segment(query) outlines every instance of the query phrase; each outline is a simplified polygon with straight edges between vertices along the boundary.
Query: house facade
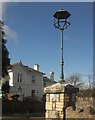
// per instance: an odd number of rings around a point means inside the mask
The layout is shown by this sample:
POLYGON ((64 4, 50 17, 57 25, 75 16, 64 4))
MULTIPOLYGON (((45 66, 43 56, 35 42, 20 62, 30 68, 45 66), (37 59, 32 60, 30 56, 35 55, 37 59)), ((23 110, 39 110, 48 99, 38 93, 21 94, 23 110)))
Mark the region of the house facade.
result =
POLYGON ((42 100, 41 99, 43 96, 43 75, 45 74, 39 71, 39 65, 37 64, 34 65, 34 69, 24 65, 21 61, 19 62, 18 62, 14 64, 11 65, 8 69, 9 77, 10 77, 9 81, 10 89, 10 94, 14 95, 17 94, 21 97, 19 99, 21 100, 26 97, 32 97, 38 100, 42 100))

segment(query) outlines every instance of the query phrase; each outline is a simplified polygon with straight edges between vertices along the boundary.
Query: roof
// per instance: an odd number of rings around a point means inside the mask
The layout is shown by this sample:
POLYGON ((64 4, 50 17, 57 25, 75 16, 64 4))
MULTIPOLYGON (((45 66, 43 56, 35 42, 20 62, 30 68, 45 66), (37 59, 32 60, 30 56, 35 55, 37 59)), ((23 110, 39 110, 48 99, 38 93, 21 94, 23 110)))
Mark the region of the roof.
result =
POLYGON ((43 79, 43 81, 48 82, 52 82, 48 77, 44 76, 43 79))
POLYGON ((52 81, 51 79, 46 76, 44 76, 43 79, 44 83, 45 82, 57 83, 56 81, 52 81))
POLYGON ((34 72, 39 73, 43 75, 45 75, 45 73, 35 70, 33 68, 23 65, 21 61, 19 62, 15 62, 17 63, 11 64, 8 68, 8 70, 12 69, 13 70, 16 66, 20 64, 27 72, 34 72))
POLYGON ((23 66, 30 72, 34 72, 32 71, 43 74, 44 76, 45 74, 45 73, 35 70, 32 68, 27 66, 23 66))
POLYGON ((16 63, 10 65, 10 67, 9 65, 7 69, 10 70, 8 69, 12 69, 17 66, 20 62, 16 62, 16 63))

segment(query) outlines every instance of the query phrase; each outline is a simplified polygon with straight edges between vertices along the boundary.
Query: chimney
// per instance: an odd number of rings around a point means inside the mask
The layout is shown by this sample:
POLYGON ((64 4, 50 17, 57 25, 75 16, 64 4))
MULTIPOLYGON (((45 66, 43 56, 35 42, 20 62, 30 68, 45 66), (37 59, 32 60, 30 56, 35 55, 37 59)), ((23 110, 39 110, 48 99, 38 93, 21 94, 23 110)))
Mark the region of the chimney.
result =
POLYGON ((54 81, 54 72, 52 70, 50 73, 50 80, 54 81))
POLYGON ((37 64, 34 65, 34 70, 39 71, 39 65, 37 64))

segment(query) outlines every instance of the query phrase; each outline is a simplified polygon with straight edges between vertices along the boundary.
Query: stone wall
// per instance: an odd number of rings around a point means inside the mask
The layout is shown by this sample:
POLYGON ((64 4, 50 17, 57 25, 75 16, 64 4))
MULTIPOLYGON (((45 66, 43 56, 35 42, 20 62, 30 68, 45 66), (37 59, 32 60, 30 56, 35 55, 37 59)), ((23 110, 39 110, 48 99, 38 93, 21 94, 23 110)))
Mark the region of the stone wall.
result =
POLYGON ((95 105, 94 107, 93 102, 95 98, 95 97, 91 97, 83 96, 85 97, 81 96, 82 97, 77 96, 76 99, 76 110, 73 110, 72 107, 68 107, 66 110, 66 117, 69 118, 95 118, 95 105))
POLYGON ((91 118, 95 118, 95 95, 93 91, 91 90, 87 90, 79 91, 79 89, 69 84, 60 83, 56 83, 58 84, 55 84, 46 88, 45 90, 46 96, 46 104, 45 108, 46 110, 45 117, 48 118, 62 118, 64 117, 72 119, 77 118, 77 119, 84 118, 86 119, 91 118))
MULTIPOLYGON (((71 107, 67 107, 66 110, 66 118, 95 118, 95 106, 93 105, 93 101, 95 101, 95 97, 91 97, 90 95, 90 97, 84 96, 85 97, 81 96, 76 96, 76 109, 73 109, 72 105, 71 107)), ((47 94, 46 99, 46 110, 45 117, 48 118, 63 118, 64 114, 63 112, 64 104, 64 94, 60 93, 62 94, 47 94), (54 101, 52 100, 53 98, 54 100, 54 101)))

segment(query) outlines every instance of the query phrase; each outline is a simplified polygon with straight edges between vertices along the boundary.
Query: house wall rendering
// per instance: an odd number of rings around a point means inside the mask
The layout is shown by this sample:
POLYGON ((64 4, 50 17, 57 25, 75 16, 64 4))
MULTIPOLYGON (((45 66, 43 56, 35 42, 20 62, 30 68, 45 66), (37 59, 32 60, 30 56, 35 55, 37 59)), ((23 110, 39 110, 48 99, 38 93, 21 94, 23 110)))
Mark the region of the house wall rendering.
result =
POLYGON ((41 99, 43 96, 43 73, 39 71, 33 69, 27 66, 25 66, 21 63, 23 62, 20 62, 16 63, 12 65, 11 66, 8 70, 9 75, 10 77, 9 81, 10 89, 10 93, 13 94, 19 94, 20 96, 21 101, 23 98, 24 97, 30 97, 28 96, 34 97, 39 100, 41 100, 41 99))

